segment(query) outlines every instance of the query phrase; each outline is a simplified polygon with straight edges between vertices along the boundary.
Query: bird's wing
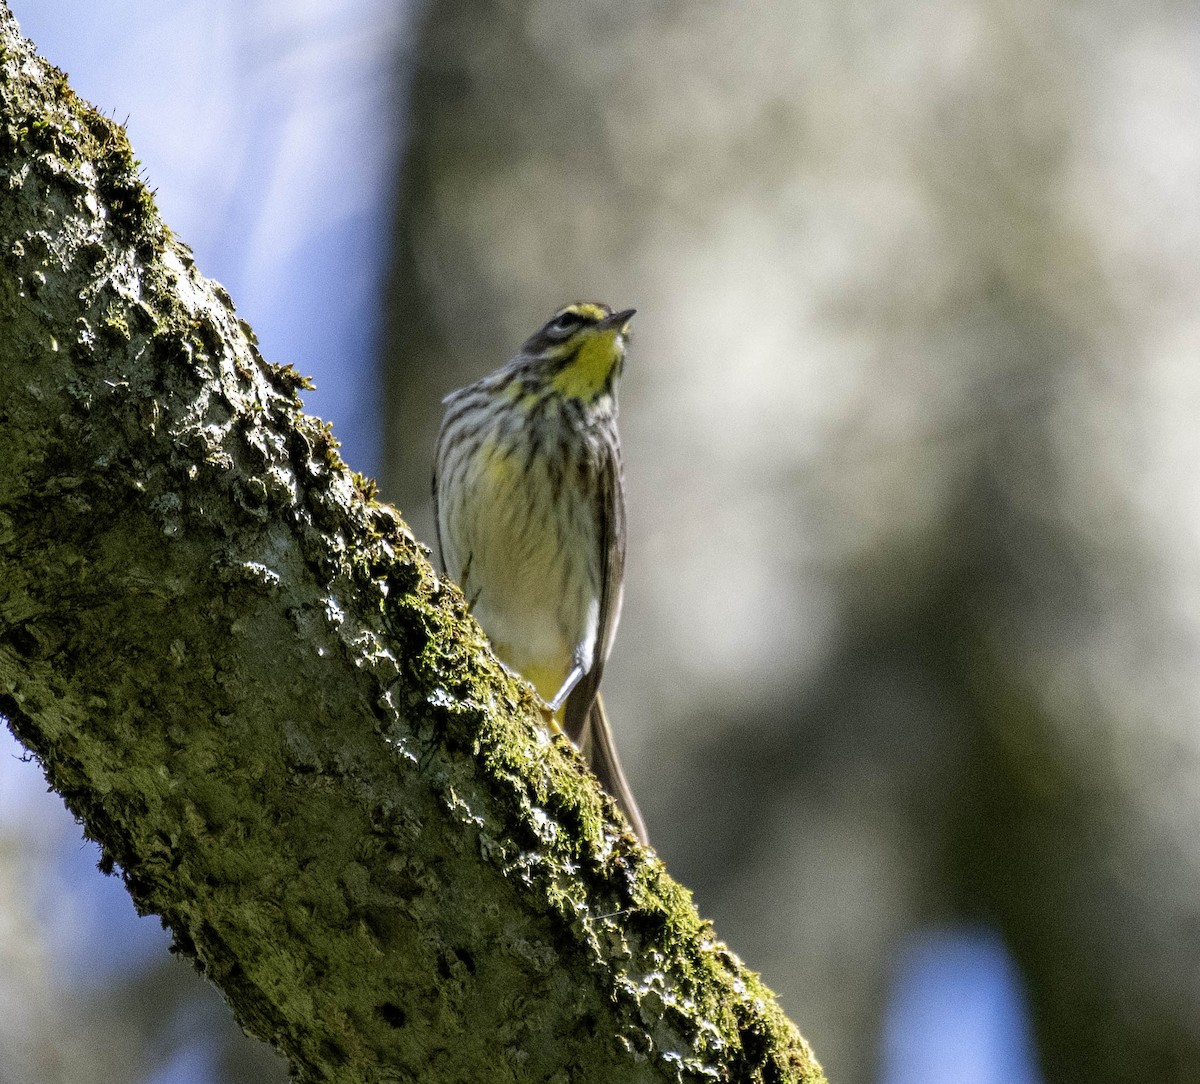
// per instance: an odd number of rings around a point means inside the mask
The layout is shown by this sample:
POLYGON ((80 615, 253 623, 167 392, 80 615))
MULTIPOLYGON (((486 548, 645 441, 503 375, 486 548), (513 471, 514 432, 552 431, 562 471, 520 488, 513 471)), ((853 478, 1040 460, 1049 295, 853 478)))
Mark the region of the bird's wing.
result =
POLYGON ((600 561, 598 621, 594 652, 590 666, 566 700, 563 729, 574 743, 580 745, 591 707, 596 697, 605 663, 611 648, 621 609, 625 558, 625 515, 621 459, 614 422, 605 427, 600 445, 600 459, 598 470, 596 521, 597 525, 596 540, 600 561))
MULTIPOLYGON (((461 582, 464 571, 464 559, 455 545, 453 532, 449 528, 449 519, 458 512, 442 490, 451 485, 453 472, 463 470, 463 464, 457 461, 455 454, 455 441, 452 430, 466 406, 468 388, 449 394, 444 401, 448 405, 439 430, 435 447, 431 491, 440 571, 466 589, 461 582)), ((461 458, 462 449, 458 448, 457 458, 461 458)))
POLYGON ((440 438, 435 452, 434 469, 432 474, 431 489, 432 503, 437 545, 438 566, 444 573, 446 566, 446 557, 439 503, 438 466, 441 455, 440 438))

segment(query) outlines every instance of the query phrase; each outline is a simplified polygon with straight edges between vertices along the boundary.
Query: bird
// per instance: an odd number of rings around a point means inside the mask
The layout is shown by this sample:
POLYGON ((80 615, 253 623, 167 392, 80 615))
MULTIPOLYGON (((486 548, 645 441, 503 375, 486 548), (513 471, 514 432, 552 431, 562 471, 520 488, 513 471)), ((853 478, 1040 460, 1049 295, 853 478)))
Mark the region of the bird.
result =
POLYGON ((626 537, 623 473, 617 421, 617 386, 624 364, 633 308, 617 311, 600 302, 575 302, 562 307, 501 367, 444 398, 445 409, 436 444, 432 491, 439 554, 443 572, 460 586, 471 610, 501 661, 531 682, 548 707, 548 726, 566 733, 619 806, 639 839, 648 842, 645 824, 620 764, 599 687, 622 608, 626 537))

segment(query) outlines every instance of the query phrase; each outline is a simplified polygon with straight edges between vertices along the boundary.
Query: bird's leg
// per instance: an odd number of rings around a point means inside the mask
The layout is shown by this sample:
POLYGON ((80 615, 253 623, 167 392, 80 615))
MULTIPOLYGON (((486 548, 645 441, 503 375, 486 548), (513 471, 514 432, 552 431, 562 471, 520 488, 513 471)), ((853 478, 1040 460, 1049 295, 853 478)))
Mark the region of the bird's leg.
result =
POLYGON ((557 693, 548 703, 552 711, 557 712, 565 702, 567 698, 582 678, 586 672, 581 662, 576 660, 575 664, 557 693))
POLYGON ((570 694, 585 674, 586 670, 582 663, 577 660, 561 687, 552 699, 544 702, 543 714, 548 728, 552 733, 564 733, 558 717, 561 708, 570 694))

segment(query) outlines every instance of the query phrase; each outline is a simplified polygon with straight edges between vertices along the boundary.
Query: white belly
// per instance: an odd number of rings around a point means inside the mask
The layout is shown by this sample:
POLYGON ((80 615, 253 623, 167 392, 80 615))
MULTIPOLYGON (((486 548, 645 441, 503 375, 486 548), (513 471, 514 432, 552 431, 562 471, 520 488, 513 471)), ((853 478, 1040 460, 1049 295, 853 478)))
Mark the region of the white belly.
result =
POLYGON ((531 482, 523 466, 493 455, 483 458, 490 466, 472 472, 460 503, 444 510, 447 572, 460 583, 475 614, 500 658, 531 681, 545 700, 555 695, 578 659, 589 670, 595 650, 599 611, 598 552, 594 512, 571 484, 560 485, 555 506, 544 465, 535 463, 530 469, 537 473, 531 482), (563 521, 573 524, 568 532, 558 531, 563 521), (563 533, 574 539, 570 546, 562 542, 563 533))

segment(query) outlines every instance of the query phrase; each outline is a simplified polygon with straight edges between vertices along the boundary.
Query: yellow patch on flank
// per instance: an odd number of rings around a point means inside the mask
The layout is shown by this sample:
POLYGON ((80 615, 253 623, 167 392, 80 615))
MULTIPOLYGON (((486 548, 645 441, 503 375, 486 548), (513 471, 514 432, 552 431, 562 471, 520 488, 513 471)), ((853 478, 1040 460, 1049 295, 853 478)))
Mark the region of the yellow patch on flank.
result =
POLYGON ((589 334, 571 361, 553 377, 553 387, 565 396, 581 399, 591 399, 601 390, 621 356, 621 348, 616 344, 620 328, 611 328, 589 334))
POLYGON ((516 480, 519 468, 508 451, 501 448, 494 437, 487 437, 480 449, 480 455, 485 465, 484 472, 493 490, 505 489, 516 480))
MULTIPOLYGON (((534 686, 543 700, 548 701, 556 695, 566 676, 561 667, 551 666, 531 666, 527 664, 526 668, 521 675, 534 686)), ((565 704, 559 708, 552 718, 557 728, 561 730, 561 725, 565 711, 565 704)))

